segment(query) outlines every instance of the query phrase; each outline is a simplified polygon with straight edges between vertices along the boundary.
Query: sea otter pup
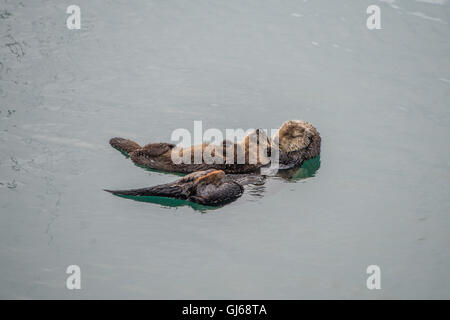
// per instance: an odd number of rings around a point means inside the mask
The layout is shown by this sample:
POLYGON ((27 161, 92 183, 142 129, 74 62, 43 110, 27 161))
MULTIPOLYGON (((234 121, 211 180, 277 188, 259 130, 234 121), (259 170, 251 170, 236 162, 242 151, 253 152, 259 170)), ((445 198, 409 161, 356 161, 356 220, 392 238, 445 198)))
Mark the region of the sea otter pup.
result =
POLYGON ((137 143, 128 139, 118 138, 112 138, 110 141, 111 146, 129 155, 131 159, 135 164, 153 169, 172 172, 189 173, 214 168, 229 173, 246 173, 255 171, 260 167, 269 163, 270 147, 271 140, 263 130, 259 129, 253 131, 245 137, 243 141, 235 143, 225 140, 221 145, 217 145, 205 143, 186 148, 177 147, 173 144, 165 143, 154 143, 148 144, 142 147, 137 143), (199 155, 199 159, 195 158, 199 155), (181 161, 174 161, 176 159, 181 161))

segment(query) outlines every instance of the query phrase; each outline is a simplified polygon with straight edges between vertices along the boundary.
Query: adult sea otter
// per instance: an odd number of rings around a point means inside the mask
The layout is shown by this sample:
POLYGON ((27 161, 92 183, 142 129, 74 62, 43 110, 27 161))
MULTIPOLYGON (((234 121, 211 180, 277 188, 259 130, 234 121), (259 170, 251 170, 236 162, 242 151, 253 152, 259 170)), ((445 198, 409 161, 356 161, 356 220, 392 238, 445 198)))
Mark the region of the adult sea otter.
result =
POLYGON ((235 143, 225 140, 219 145, 204 143, 186 148, 178 147, 173 144, 165 143, 151 143, 142 147, 134 141, 122 138, 114 138, 110 139, 111 146, 129 155, 132 161, 138 165, 153 169, 171 172, 189 173, 209 169, 219 169, 229 173, 246 173, 253 172, 260 167, 270 163, 270 146, 271 140, 264 131, 260 129, 256 129, 248 134, 241 142, 235 143), (174 156, 184 161, 174 162, 174 156), (197 154, 201 156, 196 160, 197 154))

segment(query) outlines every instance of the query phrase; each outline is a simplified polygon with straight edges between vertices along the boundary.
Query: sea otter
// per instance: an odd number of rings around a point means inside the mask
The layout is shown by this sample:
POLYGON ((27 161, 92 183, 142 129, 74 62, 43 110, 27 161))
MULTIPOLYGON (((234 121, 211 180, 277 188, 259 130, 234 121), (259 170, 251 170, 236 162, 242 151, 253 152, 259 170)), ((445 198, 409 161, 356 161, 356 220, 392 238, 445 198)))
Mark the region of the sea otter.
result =
POLYGON ((177 147, 173 144, 165 143, 151 143, 142 147, 134 141, 122 138, 114 138, 110 139, 111 146, 129 155, 132 161, 138 165, 153 169, 172 172, 187 173, 210 169, 222 170, 227 173, 246 173, 255 171, 260 167, 269 163, 270 147, 271 140, 264 131, 260 129, 256 129, 247 135, 241 142, 235 143, 225 140, 219 145, 205 143, 186 148, 177 147), (175 162, 174 157, 185 160, 179 162, 175 162), (195 159, 195 155, 200 155, 199 159, 195 159))
POLYGON ((146 188, 127 190, 105 190, 116 195, 127 196, 151 196, 166 197, 186 200, 209 206, 219 206, 230 202, 241 196, 243 192, 243 186, 250 183, 258 184, 262 182, 264 178, 260 176, 240 175, 240 177, 232 175, 226 175, 223 170, 207 169, 209 170, 200 171, 189 174, 173 182, 152 187, 146 188))
MULTIPOLYGON (((140 189, 108 191, 116 195, 129 196, 155 196, 182 199, 210 206, 219 206, 232 201, 240 197, 243 192, 243 186, 247 184, 262 184, 265 180, 265 176, 254 174, 228 174, 223 170, 218 170, 216 168, 194 172, 174 182, 153 187, 140 189)), ((291 120, 283 123, 271 142, 271 153, 275 152, 279 153, 279 163, 286 168, 300 167, 305 161, 319 156, 320 152, 321 140, 320 135, 316 129, 308 122, 297 120, 291 120)), ((138 150, 139 145, 129 140, 114 138, 111 144, 117 148, 123 150, 132 154, 138 150)), ((252 167, 257 170, 260 167, 252 167)), ((249 166, 245 164, 240 166, 249 166)), ((247 171, 241 170, 241 173, 247 171)), ((291 170, 283 170, 286 172, 291 170)))

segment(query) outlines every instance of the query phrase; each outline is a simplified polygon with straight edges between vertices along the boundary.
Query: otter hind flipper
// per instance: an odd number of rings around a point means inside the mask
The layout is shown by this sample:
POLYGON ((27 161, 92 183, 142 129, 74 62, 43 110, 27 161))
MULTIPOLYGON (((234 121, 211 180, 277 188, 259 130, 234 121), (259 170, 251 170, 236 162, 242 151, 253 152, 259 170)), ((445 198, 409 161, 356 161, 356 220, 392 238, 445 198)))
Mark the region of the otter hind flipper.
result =
POLYGON ((131 140, 118 137, 114 137, 116 138, 111 138, 109 142, 111 146, 128 155, 132 152, 141 148, 141 146, 137 143, 131 140))

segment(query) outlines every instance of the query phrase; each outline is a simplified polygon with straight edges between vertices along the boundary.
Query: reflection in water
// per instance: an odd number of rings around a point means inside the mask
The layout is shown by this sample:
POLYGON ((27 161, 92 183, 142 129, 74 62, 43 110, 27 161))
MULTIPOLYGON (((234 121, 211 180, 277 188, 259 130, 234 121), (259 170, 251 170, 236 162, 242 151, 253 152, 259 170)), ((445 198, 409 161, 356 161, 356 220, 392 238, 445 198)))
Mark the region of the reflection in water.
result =
POLYGON ((192 208, 197 211, 199 211, 203 213, 207 211, 216 209, 221 207, 207 206, 193 202, 185 200, 165 197, 155 196, 135 196, 121 195, 117 195, 117 196, 134 200, 136 201, 152 203, 161 205, 163 207, 177 207, 188 206, 192 208))
POLYGON ((262 198, 265 192, 266 188, 264 185, 250 185, 247 191, 248 194, 258 199, 262 198))
POLYGON ((113 146, 111 147, 115 149, 118 151, 128 159, 130 157, 128 153, 120 149, 113 146))
MULTIPOLYGON (((161 205, 163 207, 175 207, 188 206, 195 210, 203 213, 207 211, 216 209, 221 207, 206 206, 186 200, 155 196, 140 196, 116 195, 121 197, 143 202, 147 202, 161 205)), ((319 156, 312 159, 305 161, 300 168, 294 168, 286 170, 280 170, 276 176, 281 177, 289 182, 294 182, 311 177, 313 177, 320 166, 320 156, 319 156)), ((253 196, 259 198, 263 197, 265 190, 264 185, 258 184, 251 184, 248 193, 253 196)), ((148 169, 151 171, 162 172, 154 169, 148 169)))
POLYGON ((303 164, 300 168, 293 168, 285 170, 280 170, 277 175, 292 182, 294 182, 311 177, 313 177, 320 166, 320 156, 313 158, 306 161, 303 164))

